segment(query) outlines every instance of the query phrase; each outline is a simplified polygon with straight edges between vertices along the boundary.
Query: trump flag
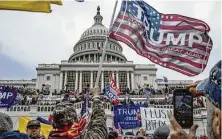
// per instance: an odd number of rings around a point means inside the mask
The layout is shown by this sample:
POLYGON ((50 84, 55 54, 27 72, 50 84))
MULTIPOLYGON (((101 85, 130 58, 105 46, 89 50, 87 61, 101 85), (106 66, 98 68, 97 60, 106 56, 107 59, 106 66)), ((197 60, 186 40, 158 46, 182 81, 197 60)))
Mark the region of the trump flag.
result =
POLYGON ((194 76, 200 74, 204 70, 207 65, 208 59, 210 55, 212 49, 213 43, 211 39, 207 34, 210 30, 210 27, 204 22, 200 20, 176 14, 164 14, 159 12, 149 5, 143 1, 127 0, 129 1, 123 1, 121 7, 120 11, 110 30, 110 34, 109 37, 117 40, 122 42, 126 44, 133 49, 140 55, 147 58, 151 61, 159 65, 176 71, 189 76, 194 76))

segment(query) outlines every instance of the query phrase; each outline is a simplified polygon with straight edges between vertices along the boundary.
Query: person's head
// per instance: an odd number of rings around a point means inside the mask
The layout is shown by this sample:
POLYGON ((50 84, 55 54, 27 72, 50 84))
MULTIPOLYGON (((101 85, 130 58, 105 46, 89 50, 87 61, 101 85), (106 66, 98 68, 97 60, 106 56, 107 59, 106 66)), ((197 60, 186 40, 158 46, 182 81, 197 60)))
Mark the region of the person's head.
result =
POLYGON ((144 137, 140 137, 142 136, 135 138, 137 139, 144 139, 144 137))
POLYGON ((41 126, 39 121, 35 120, 32 120, 28 122, 26 129, 27 135, 31 137, 32 136, 40 135, 40 130, 41 126))
POLYGON ((213 105, 208 99, 207 102, 207 129, 208 135, 210 138, 211 139, 221 139, 221 110, 213 105))
POLYGON ((112 132, 109 132, 108 137, 108 139, 117 139, 118 137, 118 133, 114 131, 110 131, 112 132))
POLYGON ((140 135, 145 136, 146 132, 144 128, 140 128, 139 131, 140 131, 140 135))
POLYGON ((162 125, 164 126, 161 126, 155 130, 153 135, 153 139, 167 139, 167 138, 169 135, 170 131, 168 126, 166 125, 162 125))
POLYGON ((221 139, 221 61, 220 61, 211 69, 210 73, 209 78, 206 79, 199 83, 196 90, 198 91, 199 89, 197 88, 202 88, 203 92, 204 90, 204 95, 207 99, 207 127, 208 135, 210 138, 211 139, 221 139))
POLYGON ((76 111, 72 103, 64 102, 57 104, 56 107, 55 107, 52 115, 53 119, 53 128, 57 128, 60 129, 66 127, 71 127, 71 126, 74 122, 78 122, 78 119, 76 111))
POLYGON ((13 129, 13 123, 11 117, 5 114, 0 112, 0 134, 4 133, 13 129))

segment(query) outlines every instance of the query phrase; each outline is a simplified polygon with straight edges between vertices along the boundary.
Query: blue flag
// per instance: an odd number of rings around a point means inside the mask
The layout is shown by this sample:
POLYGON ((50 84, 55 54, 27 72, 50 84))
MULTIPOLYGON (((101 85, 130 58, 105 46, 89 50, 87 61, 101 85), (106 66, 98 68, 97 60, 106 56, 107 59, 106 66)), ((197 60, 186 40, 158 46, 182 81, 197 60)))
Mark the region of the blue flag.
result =
POLYGON ((43 118, 38 116, 36 119, 37 120, 42 123, 46 124, 51 125, 51 122, 43 118))
POLYGON ((14 105, 18 102, 18 92, 16 88, 8 87, 4 86, 0 86, 0 108, 3 107, 8 107, 8 108, 14 105))
POLYGON ((88 107, 89 103, 89 93, 87 92, 85 96, 83 105, 81 111, 81 117, 84 118, 85 116, 86 120, 89 114, 89 107, 88 109, 89 105, 88 107))

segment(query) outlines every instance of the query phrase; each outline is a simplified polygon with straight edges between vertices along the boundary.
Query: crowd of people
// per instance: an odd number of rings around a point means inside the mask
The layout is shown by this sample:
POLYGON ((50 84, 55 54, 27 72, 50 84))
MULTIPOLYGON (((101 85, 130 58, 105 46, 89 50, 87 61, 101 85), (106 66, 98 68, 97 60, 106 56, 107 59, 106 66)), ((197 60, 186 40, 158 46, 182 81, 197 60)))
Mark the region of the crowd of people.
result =
MULTIPOLYGON (((61 102, 56 105, 53 111, 52 118, 52 124, 53 130, 49 133, 48 139, 118 139, 119 136, 123 136, 123 132, 119 132, 113 131, 108 132, 106 121, 106 115, 104 110, 104 106, 102 102, 109 101, 104 97, 102 97, 98 88, 93 88, 90 93, 92 104, 92 113, 90 117, 89 121, 85 119, 79 119, 76 110, 73 105, 69 98, 69 94, 65 95, 61 102)), ((194 97, 202 96, 206 96, 207 110, 207 125, 208 137, 203 137, 201 138, 217 139, 221 139, 221 61, 215 65, 211 71, 208 79, 191 85, 186 87, 194 97), (205 86, 201 89, 198 89, 201 85, 205 86)), ((198 127, 198 125, 193 125, 190 129, 188 135, 183 129, 177 122, 170 112, 168 114, 169 119, 170 123, 170 126, 163 125, 156 129, 152 136, 147 135, 144 129, 141 128, 135 135, 137 139, 195 139, 196 130, 198 127)), ((45 139, 45 137, 40 134, 40 130, 41 126, 39 122, 35 120, 29 122, 26 127, 26 134, 21 133, 13 130, 13 124, 12 120, 9 115, 3 114, 5 113, 0 113, 0 139, 45 139)), ((152 101, 148 102, 151 104, 165 104, 167 100, 159 101, 158 102, 152 101)), ((197 101, 199 105, 204 106, 202 98, 198 98, 197 101)), ((135 103, 129 98, 120 103, 135 103)), ((134 135, 133 132, 126 132, 125 135, 134 135)), ((23 103, 27 101, 27 98, 23 98, 23 103)), ((81 101, 82 97, 78 100, 81 101)))

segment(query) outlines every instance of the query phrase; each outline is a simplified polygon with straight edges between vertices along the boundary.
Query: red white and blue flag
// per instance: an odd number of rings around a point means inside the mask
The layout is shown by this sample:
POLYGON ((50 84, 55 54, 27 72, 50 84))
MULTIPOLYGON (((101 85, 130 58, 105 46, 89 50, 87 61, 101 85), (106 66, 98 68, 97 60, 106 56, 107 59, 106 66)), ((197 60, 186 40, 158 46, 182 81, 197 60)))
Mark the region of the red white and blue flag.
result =
POLYGON ((106 88, 105 93, 107 97, 108 97, 111 102, 117 103, 119 98, 120 92, 121 91, 117 88, 115 80, 112 78, 112 75, 110 75, 110 83, 108 83, 106 84, 106 88))
POLYGON ((207 65, 208 61, 213 45, 213 43, 207 33, 210 31, 210 27, 204 22, 200 20, 176 14, 166 14, 160 13, 148 4, 141 0, 136 1, 132 0, 122 1, 121 9, 113 25, 110 30, 110 35, 109 37, 117 40, 123 42, 136 51, 138 54, 147 58, 153 62, 159 65, 179 72, 189 76, 194 76, 200 74, 204 70, 207 65))
POLYGON ((121 93, 120 89, 118 88, 117 87, 116 81, 113 79, 112 74, 110 74, 110 79, 109 77, 111 87, 114 89, 115 93, 119 96, 121 93))
POLYGON ((84 100, 81 111, 81 119, 85 119, 87 121, 89 114, 89 94, 88 91, 85 95, 84 100))

